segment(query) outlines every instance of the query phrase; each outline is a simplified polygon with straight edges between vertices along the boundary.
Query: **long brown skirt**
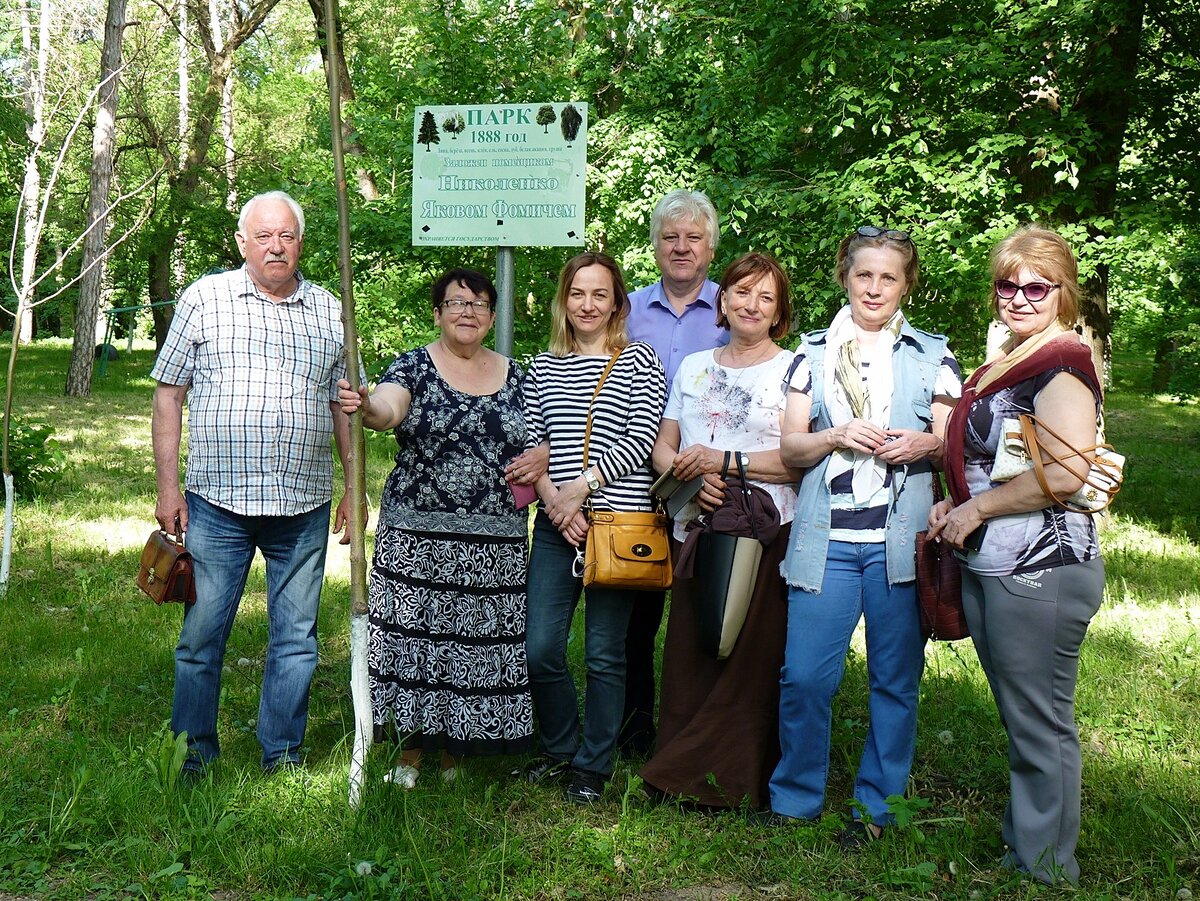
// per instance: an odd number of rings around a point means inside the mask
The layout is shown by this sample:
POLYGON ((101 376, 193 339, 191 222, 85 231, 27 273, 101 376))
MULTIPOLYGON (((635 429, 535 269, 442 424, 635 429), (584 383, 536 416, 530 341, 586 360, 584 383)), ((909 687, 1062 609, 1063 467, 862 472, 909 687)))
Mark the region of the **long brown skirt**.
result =
POLYGON ((654 754, 641 771, 642 779, 654 790, 708 807, 769 807, 768 781, 780 757, 778 730, 780 672, 783 664, 787 622, 787 592, 779 567, 788 545, 789 524, 765 550, 747 617, 731 655, 721 662, 700 652, 692 598, 695 582, 682 579, 673 584, 663 660, 658 737, 654 754))

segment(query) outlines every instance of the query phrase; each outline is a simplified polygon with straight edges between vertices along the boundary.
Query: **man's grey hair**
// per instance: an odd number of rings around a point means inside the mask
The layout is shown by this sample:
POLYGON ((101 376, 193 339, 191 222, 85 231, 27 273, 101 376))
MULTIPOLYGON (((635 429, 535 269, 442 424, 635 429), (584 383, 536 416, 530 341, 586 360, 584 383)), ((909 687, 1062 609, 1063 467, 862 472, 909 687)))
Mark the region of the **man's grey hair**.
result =
POLYGON ((245 224, 253 206, 261 201, 272 200, 284 202, 291 210, 297 223, 297 239, 303 239, 305 224, 304 213, 300 206, 292 197, 282 190, 276 190, 263 193, 250 198, 242 207, 238 219, 238 232, 245 235, 245 224))
POLYGON ((656 245, 665 225, 680 222, 698 222, 704 226, 710 246, 714 252, 717 248, 719 239, 719 221, 717 213, 711 201, 704 192, 678 189, 665 195, 657 204, 652 214, 650 231, 651 243, 656 245))

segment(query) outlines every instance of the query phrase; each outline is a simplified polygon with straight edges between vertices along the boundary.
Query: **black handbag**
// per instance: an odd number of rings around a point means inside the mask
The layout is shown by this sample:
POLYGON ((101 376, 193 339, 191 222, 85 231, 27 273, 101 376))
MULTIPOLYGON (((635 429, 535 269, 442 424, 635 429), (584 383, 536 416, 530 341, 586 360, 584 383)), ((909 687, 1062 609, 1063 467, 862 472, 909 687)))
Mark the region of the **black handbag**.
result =
POLYGON ((733 513, 740 523, 741 534, 714 529, 715 512, 711 518, 704 518, 698 536, 688 538, 695 543, 685 563, 681 553, 681 564, 691 566, 694 609, 701 652, 720 661, 731 654, 746 618, 757 581, 764 546, 761 537, 769 527, 771 536, 778 533, 778 514, 769 495, 759 487, 750 485, 738 456, 738 479, 728 481, 726 504, 718 512, 726 522, 733 513), (768 520, 773 516, 774 523, 760 523, 760 518, 768 520))

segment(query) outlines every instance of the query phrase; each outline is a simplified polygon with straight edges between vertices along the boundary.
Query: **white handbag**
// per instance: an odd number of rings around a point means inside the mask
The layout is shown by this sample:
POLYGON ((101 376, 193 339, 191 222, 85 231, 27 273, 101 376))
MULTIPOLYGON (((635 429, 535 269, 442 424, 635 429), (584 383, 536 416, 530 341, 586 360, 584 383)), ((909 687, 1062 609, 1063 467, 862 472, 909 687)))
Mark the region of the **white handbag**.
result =
POLYGON ((1110 445, 1101 441, 1102 427, 1098 424, 1096 444, 1078 450, 1043 422, 1028 413, 1016 419, 1004 419, 990 478, 995 482, 1007 481, 1025 471, 1033 468, 1044 493, 1056 504, 1070 511, 1092 514, 1101 512, 1112 503, 1122 484, 1125 458, 1110 445), (1044 476, 1044 465, 1048 460, 1064 467, 1083 482, 1079 489, 1067 497, 1061 497, 1050 488, 1044 476), (1050 451, 1037 439, 1035 424, 1068 448, 1068 452, 1060 456, 1050 451), (1076 459, 1088 461, 1087 471, 1081 474, 1076 459))
POLYGON ((1002 421, 1002 425, 990 477, 993 482, 1006 482, 1026 471, 1032 469, 1033 465, 1024 441, 1020 420, 1013 418, 1007 418, 1002 421))

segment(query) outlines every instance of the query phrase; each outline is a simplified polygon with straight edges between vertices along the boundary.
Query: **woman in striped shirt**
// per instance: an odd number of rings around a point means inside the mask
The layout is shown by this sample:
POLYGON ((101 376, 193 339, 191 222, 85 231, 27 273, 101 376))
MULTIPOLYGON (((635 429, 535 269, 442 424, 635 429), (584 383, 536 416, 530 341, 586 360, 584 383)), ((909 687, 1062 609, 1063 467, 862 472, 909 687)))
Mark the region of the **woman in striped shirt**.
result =
POLYGON ((614 511, 649 511, 652 476, 648 461, 667 393, 663 368, 650 344, 628 341, 626 323, 630 305, 621 271, 613 259, 601 253, 583 253, 571 259, 562 270, 553 304, 550 349, 533 360, 524 388, 529 447, 549 441, 549 470, 537 483, 539 498, 529 570, 527 643, 531 689, 540 729, 542 754, 525 768, 524 776, 529 782, 569 781, 565 797, 578 804, 597 801, 610 774, 623 707, 625 674, 624 635, 637 591, 592 586, 588 591, 585 626, 586 697, 581 738, 576 689, 566 658, 571 621, 583 587, 573 568, 576 551, 585 545, 588 526, 583 504, 614 511), (589 410, 592 420, 587 466, 582 455, 589 410), (593 393, 613 355, 619 355, 595 399, 593 393))

